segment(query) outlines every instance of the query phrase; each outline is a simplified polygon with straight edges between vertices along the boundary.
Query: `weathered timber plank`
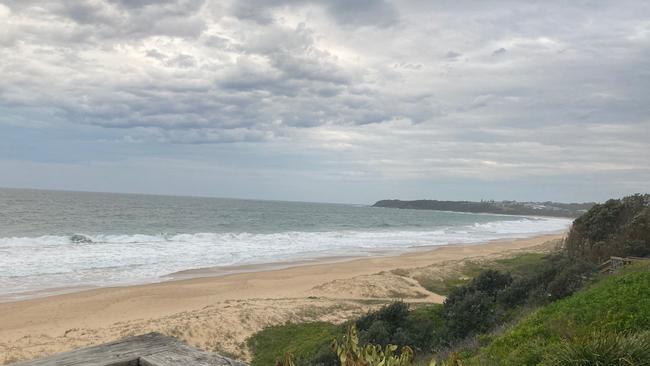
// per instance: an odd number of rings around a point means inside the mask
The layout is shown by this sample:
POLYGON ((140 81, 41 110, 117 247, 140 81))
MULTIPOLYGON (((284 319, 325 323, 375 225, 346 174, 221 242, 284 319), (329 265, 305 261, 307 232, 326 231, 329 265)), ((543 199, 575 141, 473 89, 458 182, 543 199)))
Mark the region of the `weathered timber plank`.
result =
POLYGON ((135 366, 141 365, 150 366, 192 365, 201 366, 247 366, 240 362, 194 348, 174 338, 157 333, 150 333, 144 335, 127 338, 122 340, 63 353, 41 359, 13 364, 12 366, 135 366))

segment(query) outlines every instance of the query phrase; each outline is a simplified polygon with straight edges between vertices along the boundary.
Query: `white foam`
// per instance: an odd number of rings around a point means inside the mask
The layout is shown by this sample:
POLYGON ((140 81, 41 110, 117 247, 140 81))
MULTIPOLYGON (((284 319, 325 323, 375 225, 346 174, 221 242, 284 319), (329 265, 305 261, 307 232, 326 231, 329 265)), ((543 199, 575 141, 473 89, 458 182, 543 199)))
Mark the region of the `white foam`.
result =
POLYGON ((0 295, 14 295, 53 288, 73 286, 105 286, 160 281, 162 276, 174 272, 195 268, 281 262, 293 260, 312 259, 334 256, 363 256, 382 251, 403 251, 420 247, 459 243, 474 243, 506 238, 525 237, 567 229, 572 220, 555 218, 527 218, 491 222, 451 228, 437 228, 433 230, 394 230, 307 232, 294 231, 266 234, 240 233, 208 233, 143 235, 83 235, 92 242, 73 241, 70 236, 52 236, 8 238, 0 238, 0 295))

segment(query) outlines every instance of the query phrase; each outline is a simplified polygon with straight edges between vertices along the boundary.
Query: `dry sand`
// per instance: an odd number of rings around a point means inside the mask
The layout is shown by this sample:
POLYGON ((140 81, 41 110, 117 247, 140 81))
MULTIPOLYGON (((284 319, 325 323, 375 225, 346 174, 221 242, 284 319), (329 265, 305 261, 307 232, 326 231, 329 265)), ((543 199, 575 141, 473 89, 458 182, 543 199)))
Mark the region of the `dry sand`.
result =
POLYGON ((283 323, 321 320, 335 322, 342 322, 396 298, 411 302, 442 302, 445 297, 426 291, 415 278, 422 275, 443 277, 455 271, 465 260, 482 261, 511 255, 523 251, 547 251, 553 244, 549 241, 561 238, 560 234, 510 241, 497 241, 479 245, 463 246, 447 246, 425 252, 410 253, 397 256, 356 259, 344 262, 304 265, 283 269, 252 272, 205 278, 199 278, 136 286, 97 289, 68 294, 9 303, 0 303, 0 364, 39 357, 80 347, 111 341, 125 336, 157 331, 178 337, 197 347, 248 360, 250 356, 245 342, 248 337, 266 326, 283 323))

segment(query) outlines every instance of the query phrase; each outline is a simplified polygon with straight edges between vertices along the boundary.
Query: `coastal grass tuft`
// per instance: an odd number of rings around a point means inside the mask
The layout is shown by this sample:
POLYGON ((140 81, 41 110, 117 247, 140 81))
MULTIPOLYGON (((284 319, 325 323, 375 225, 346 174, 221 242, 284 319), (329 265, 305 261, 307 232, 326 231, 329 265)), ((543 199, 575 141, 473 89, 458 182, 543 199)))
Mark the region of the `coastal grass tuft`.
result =
POLYGON ((602 365, 621 366, 650 366, 650 331, 633 334, 609 333, 600 333, 563 342, 546 354, 542 366, 574 366, 602 365))

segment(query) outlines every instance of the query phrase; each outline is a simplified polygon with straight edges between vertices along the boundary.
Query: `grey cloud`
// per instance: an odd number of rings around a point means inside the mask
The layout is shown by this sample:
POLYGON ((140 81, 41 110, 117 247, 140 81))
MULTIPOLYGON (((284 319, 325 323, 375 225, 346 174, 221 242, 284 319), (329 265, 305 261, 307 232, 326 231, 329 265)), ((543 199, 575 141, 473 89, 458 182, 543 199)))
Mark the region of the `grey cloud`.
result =
POLYGON ((186 69, 195 67, 197 63, 196 59, 192 55, 181 54, 165 62, 165 65, 172 67, 176 67, 186 69))
POLYGON ((167 56, 159 51, 155 49, 148 49, 145 54, 148 57, 154 58, 160 60, 167 58, 167 56))
POLYGON ((235 3, 233 10, 234 14, 243 19, 249 19, 264 24, 269 24, 273 22, 273 16, 271 12, 274 8, 286 6, 300 6, 310 4, 316 4, 324 7, 334 20, 343 25, 362 26, 368 25, 382 27, 394 25, 399 21, 399 14, 395 6, 384 0, 361 0, 355 1, 335 0, 243 0, 235 3))
POLYGON ((402 62, 403 63, 394 64, 394 66, 393 67, 397 69, 414 70, 418 70, 422 68, 424 66, 423 65, 418 63, 416 64, 412 63, 408 63, 402 62))
POLYGON ((333 17, 342 24, 363 25, 390 26, 396 24, 399 19, 399 15, 397 9, 391 4, 384 0, 361 0, 355 1, 335 0, 326 2, 329 6, 329 10, 333 17))
POLYGON ((446 53, 445 58, 447 59, 454 60, 454 61, 458 59, 458 58, 462 56, 462 54, 457 52, 451 51, 450 51, 446 53))
POLYGON ((155 5, 167 4, 176 3, 178 0, 108 0, 112 3, 115 3, 128 8, 141 8, 146 6, 155 5))
POLYGON ((205 0, 168 0, 160 2, 91 0, 55 0, 37 1, 31 0, 19 1, 7 0, 8 5, 18 15, 40 21, 39 27, 26 23, 19 28, 25 40, 34 41, 47 40, 52 44, 68 44, 72 41, 90 44, 105 41, 119 41, 127 38, 131 40, 153 36, 198 37, 205 28, 205 20, 197 16, 203 5, 205 0), (78 27, 63 26, 66 20, 76 23, 78 27), (51 21, 53 15, 62 19, 58 22, 51 21))
POLYGON ((250 145, 253 152, 276 149, 278 156, 302 157, 303 166, 295 169, 321 168, 329 176, 362 176, 380 179, 429 179, 433 177, 485 179, 567 176, 576 172, 638 187, 648 175, 647 163, 650 135, 650 86, 647 6, 631 1, 622 6, 600 3, 594 7, 550 2, 542 8, 527 3, 509 2, 507 7, 481 3, 333 2, 298 0, 254 0, 223 3, 223 12, 213 10, 216 2, 208 1, 4 1, 9 11, 0 7, 0 18, 13 17, 7 33, 0 35, 0 58, 0 129, 28 121, 33 128, 92 131, 98 139, 128 139, 143 144, 182 144, 178 149, 224 148, 225 143, 250 145), (626 179, 611 178, 625 170, 626 179))

